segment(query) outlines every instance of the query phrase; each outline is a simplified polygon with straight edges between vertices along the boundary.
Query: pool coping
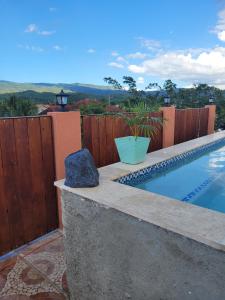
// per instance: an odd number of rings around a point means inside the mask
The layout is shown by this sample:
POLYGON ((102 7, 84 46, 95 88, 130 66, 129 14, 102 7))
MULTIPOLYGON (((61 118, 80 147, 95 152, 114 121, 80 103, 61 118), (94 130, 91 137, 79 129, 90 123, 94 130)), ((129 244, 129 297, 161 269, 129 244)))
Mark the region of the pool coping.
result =
POLYGON ((176 156, 210 143, 217 141, 222 138, 225 138, 225 131, 221 131, 207 136, 202 137, 167 148, 162 149, 148 154, 145 162, 137 165, 128 165, 121 162, 99 168, 100 178, 100 186, 93 188, 70 188, 64 185, 64 179, 54 182, 56 186, 61 189, 72 193, 83 198, 91 200, 100 204, 108 208, 112 208, 141 220, 148 222, 165 229, 171 231, 199 242, 219 250, 225 251, 225 214, 197 206, 136 188, 131 186, 125 185, 115 181, 116 179, 145 168, 164 161, 176 156))

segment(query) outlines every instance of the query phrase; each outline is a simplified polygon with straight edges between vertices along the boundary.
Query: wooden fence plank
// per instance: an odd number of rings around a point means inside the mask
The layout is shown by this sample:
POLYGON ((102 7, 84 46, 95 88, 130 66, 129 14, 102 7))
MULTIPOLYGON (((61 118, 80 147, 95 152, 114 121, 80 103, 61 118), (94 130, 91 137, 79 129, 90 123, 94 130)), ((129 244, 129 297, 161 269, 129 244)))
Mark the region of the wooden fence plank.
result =
POLYGON ((31 173, 31 169, 29 153, 28 132, 27 126, 27 122, 26 118, 18 118, 13 120, 14 124, 15 136, 15 146, 17 158, 17 169, 16 173, 17 173, 16 179, 17 185, 17 192, 19 199, 19 204, 24 227, 24 235, 25 241, 31 241, 36 237, 33 226, 33 209, 32 192, 31 173))
POLYGON ((199 120, 200 118, 199 127, 199 135, 200 137, 208 134, 208 120, 209 112, 209 108, 201 108, 199 114, 199 120))
POLYGON ((123 135, 124 133, 120 130, 121 118, 119 117, 114 117, 113 122, 113 138, 112 136, 113 141, 111 142, 113 142, 113 146, 112 150, 113 154, 113 161, 114 163, 118 161, 119 161, 119 157, 115 142, 115 138, 123 137, 125 135, 123 135))
POLYGON ((196 109, 176 109, 175 118, 175 144, 176 144, 190 140, 207 134, 208 122, 208 108, 198 108, 196 109))
MULTIPOLYGON (((163 131, 163 127, 159 124, 152 122, 150 122, 150 124, 156 126, 157 129, 154 135, 152 136, 149 149, 148 152, 150 152, 158 150, 162 148, 163 131)), ((163 113, 161 112, 154 112, 149 115, 152 117, 159 118, 163 119, 163 113)))
POLYGON ((113 158, 113 154, 115 150, 115 144, 113 136, 113 126, 114 118, 111 116, 107 116, 106 119, 105 123, 106 125, 106 130, 105 135, 106 133, 106 147, 107 155, 106 164, 112 164, 114 162, 113 158))
POLYGON ((186 112, 186 117, 185 115, 186 121, 186 128, 185 141, 193 139, 198 137, 199 115, 199 109, 187 109, 186 112))
POLYGON ((99 156, 100 160, 99 162, 99 166, 103 166, 107 164, 107 153, 106 148, 107 144, 106 135, 106 117, 104 116, 102 117, 100 117, 98 121, 99 123, 99 156))
POLYGON ((175 118, 175 144, 181 143, 185 141, 186 139, 186 110, 184 109, 176 109, 175 118))
POLYGON ((21 212, 20 201, 18 193, 17 184, 17 160, 15 144, 15 135, 14 130, 13 119, 6 120, 0 120, 0 133, 2 156, 3 174, 3 178, 6 201, 8 202, 8 213, 9 219, 10 237, 12 241, 12 244, 15 248, 25 243, 24 230, 24 226, 21 212))
MULTIPOLYGON (((13 246, 10 229, 9 219, 8 212, 8 203, 5 192, 3 176, 3 164, 1 150, 1 137, 0 140, 0 255, 1 255, 6 252, 11 250, 13 246)), ((0 122, 0 127, 1 125, 1 120, 0 122)))
POLYGON ((91 117, 89 116, 83 116, 81 117, 82 121, 82 134, 83 146, 89 149, 89 150, 92 154, 92 139, 91 132, 92 134, 91 125, 91 117))
POLYGON ((56 228, 58 224, 57 207, 56 196, 56 190, 54 186, 55 177, 54 162, 54 155, 53 142, 51 117, 43 117, 40 119, 41 129, 42 150, 43 158, 43 164, 45 168, 44 176, 45 192, 45 199, 47 215, 46 214, 47 220, 47 230, 48 232, 56 228))
POLYGON ((33 224, 37 237, 47 232, 47 213, 45 203, 45 186, 43 177, 45 169, 43 164, 42 153, 41 131, 40 128, 40 118, 30 118, 27 120, 28 128, 29 148, 30 152, 31 174, 32 187, 33 215, 34 224, 33 224))
POLYGON ((98 116, 91 116, 91 131, 92 149, 92 153, 95 160, 96 165, 99 166, 100 166, 101 162, 100 161, 100 153, 99 146, 100 148, 99 139, 99 121, 98 116))
POLYGON ((53 185, 55 178, 52 127, 51 117, 19 117, 17 118, 10 118, 0 119, 0 255, 4 253, 28 242, 56 228, 58 224, 56 191, 53 185))

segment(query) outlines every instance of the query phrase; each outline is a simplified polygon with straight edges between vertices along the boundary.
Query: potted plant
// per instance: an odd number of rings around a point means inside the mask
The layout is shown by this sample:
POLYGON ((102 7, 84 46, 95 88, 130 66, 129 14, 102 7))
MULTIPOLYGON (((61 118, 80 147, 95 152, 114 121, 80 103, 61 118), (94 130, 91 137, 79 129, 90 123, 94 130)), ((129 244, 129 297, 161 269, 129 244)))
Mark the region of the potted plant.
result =
POLYGON ((162 124, 162 119, 158 117, 154 117, 150 116, 150 112, 152 112, 152 108, 148 106, 145 102, 141 102, 137 104, 130 108, 129 113, 122 113, 118 114, 124 121, 129 127, 132 136, 128 136, 119 138, 115 138, 115 141, 121 162, 129 164, 137 164, 143 162, 145 159, 150 142, 152 136, 156 133, 158 129, 162 124))

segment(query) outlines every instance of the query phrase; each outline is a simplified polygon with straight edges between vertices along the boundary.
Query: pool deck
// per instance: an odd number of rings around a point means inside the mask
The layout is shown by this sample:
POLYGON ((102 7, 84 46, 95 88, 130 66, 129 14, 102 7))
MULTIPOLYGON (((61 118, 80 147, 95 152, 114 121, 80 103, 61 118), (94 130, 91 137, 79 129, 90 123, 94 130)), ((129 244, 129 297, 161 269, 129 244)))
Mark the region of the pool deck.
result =
POLYGON ((69 295, 66 278, 66 267, 64 259, 64 255, 63 236, 61 230, 55 230, 9 253, 0 257, 0 300, 65 300, 69 299, 69 295))
POLYGON ((100 175, 100 186, 93 188, 70 188, 64 185, 64 180, 57 181, 55 185, 62 190, 67 191, 82 198, 89 199, 107 208, 108 207, 120 211, 137 219, 142 220, 162 228, 176 233, 219 250, 225 251, 225 214, 173 199, 169 199, 166 197, 115 182, 114 180, 128 174, 142 169, 204 145, 225 137, 225 131, 216 133, 167 148, 162 149, 148 154, 145 162, 137 165, 129 165, 119 162, 99 169, 100 175))

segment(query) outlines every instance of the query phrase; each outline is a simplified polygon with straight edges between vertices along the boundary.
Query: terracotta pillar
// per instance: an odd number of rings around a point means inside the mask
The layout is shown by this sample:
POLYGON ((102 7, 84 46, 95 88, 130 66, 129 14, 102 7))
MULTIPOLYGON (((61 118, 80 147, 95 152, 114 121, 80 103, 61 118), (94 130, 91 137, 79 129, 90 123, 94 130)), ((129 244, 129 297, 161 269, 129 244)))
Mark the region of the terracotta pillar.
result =
POLYGON ((175 106, 171 106, 169 107, 162 107, 161 109, 163 112, 164 123, 163 126, 163 148, 169 147, 174 145, 175 124, 175 106))
POLYGON ((214 133, 215 124, 216 116, 216 105, 208 105, 204 107, 209 108, 208 121, 208 134, 210 134, 214 133))
MULTIPOLYGON (((47 114, 52 117, 53 129, 54 144, 55 160, 55 164, 56 180, 64 179, 65 175, 64 162, 65 157, 71 153, 81 149, 81 132, 80 115, 80 111, 73 111, 69 112, 51 112, 47 114)), ((59 228, 62 228, 62 218, 61 199, 61 195, 59 190, 57 191, 58 199, 59 228)))

